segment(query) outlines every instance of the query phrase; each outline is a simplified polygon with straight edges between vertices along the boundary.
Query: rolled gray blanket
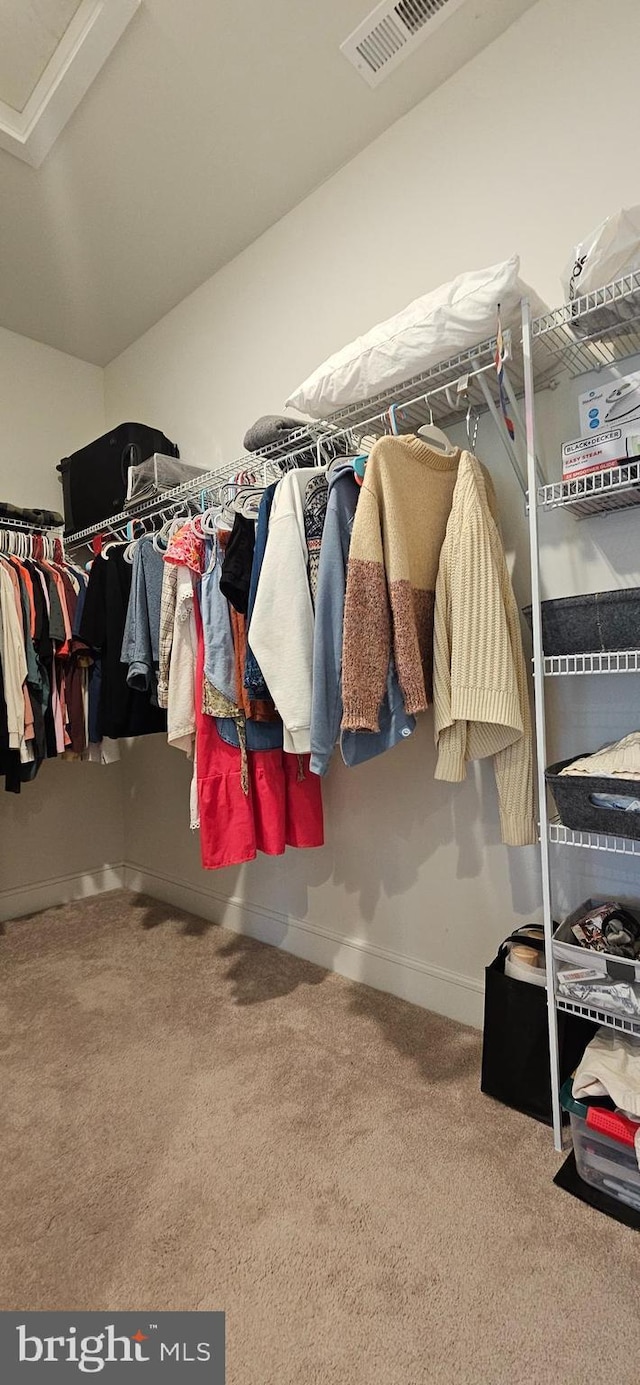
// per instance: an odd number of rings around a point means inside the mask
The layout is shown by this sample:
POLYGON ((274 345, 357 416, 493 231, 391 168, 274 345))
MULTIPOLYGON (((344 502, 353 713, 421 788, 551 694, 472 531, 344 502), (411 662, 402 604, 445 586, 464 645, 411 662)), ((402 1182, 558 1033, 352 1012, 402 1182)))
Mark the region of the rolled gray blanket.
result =
POLYGON ((286 442, 290 433, 304 426, 300 421, 287 416, 275 415, 266 415, 259 418, 249 429, 244 438, 244 448, 250 452, 257 452, 264 448, 280 441, 286 442))

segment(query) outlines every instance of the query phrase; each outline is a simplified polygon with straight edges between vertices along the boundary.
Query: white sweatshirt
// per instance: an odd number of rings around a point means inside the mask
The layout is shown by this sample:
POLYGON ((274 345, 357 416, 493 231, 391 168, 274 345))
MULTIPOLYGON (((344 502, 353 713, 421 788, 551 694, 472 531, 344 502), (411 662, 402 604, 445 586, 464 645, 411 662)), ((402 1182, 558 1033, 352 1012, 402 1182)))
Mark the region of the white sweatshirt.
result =
POLYGON ((319 473, 317 467, 290 471, 277 486, 271 510, 268 537, 249 629, 249 641, 284 726, 283 746, 286 752, 301 754, 310 752, 314 616, 308 577, 308 558, 304 524, 303 501, 308 481, 319 473))

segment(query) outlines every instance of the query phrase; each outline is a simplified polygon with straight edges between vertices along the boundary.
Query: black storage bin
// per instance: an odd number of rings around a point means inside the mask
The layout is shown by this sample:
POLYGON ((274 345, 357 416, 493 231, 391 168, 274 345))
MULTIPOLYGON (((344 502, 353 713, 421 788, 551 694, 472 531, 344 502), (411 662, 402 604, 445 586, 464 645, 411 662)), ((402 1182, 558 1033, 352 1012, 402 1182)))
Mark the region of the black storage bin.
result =
POLYGON ((58 466, 62 481, 66 534, 88 527, 123 511, 126 496, 128 467, 139 464, 156 453, 179 457, 179 448, 159 430, 137 423, 124 423, 61 461, 58 466))
MULTIPOLYGON (((550 1064, 546 988, 505 975, 506 944, 513 940, 529 945, 532 939, 523 932, 515 934, 502 945, 495 959, 485 971, 485 999, 481 1089, 486 1094, 546 1124, 552 1124, 550 1064)), ((558 1027, 561 1083, 572 1073, 598 1026, 566 1012, 558 1012, 558 1027)))
POLYGON ((630 588, 597 594, 597 613, 602 642, 601 649, 605 651, 611 651, 640 648, 640 588, 630 588))
POLYGON ((640 780, 583 775, 577 776, 562 776, 561 771, 582 756, 574 756, 548 767, 545 777, 554 799, 561 822, 569 828, 636 839, 640 839, 640 813, 627 812, 620 809, 596 807, 590 800, 593 794, 612 794, 625 797, 640 798, 640 780))
MULTIPOLYGON (((543 651, 546 656, 614 651, 640 648, 640 588, 624 589, 545 601, 541 602, 543 651)), ((523 608, 530 627, 532 623, 532 607, 523 608)))

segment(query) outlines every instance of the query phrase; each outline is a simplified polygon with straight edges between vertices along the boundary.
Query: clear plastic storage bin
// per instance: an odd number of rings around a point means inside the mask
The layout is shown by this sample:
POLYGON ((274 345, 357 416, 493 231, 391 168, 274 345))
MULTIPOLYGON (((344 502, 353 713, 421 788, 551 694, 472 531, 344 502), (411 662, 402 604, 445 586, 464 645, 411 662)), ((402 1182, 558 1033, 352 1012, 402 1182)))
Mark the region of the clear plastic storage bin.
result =
POLYGON ((613 1198, 640 1211, 640 1170, 634 1144, 634 1134, 638 1124, 619 1112, 577 1101, 571 1096, 572 1078, 563 1087, 561 1097, 562 1105, 569 1112, 577 1172, 584 1182, 599 1189, 613 1198))
POLYGON ((145 502, 153 500, 159 495, 195 479, 206 472, 205 468, 188 464, 178 458, 158 453, 154 454, 140 464, 128 467, 128 478, 125 508, 129 509, 145 502))

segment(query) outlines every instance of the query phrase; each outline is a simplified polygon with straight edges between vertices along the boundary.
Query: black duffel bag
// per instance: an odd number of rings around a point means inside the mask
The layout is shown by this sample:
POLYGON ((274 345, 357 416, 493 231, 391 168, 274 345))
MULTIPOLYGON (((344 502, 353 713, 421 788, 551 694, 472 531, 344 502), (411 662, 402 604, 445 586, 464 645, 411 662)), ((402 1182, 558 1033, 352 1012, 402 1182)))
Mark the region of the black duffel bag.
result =
POLYGON ((159 430, 137 423, 123 423, 70 456, 62 459, 57 468, 61 475, 63 489, 65 528, 67 534, 89 527, 122 511, 127 493, 128 469, 157 453, 179 458, 179 448, 159 430))
MULTIPOLYGON (((495 959, 485 970, 485 999, 481 1089, 486 1094, 546 1124, 552 1124, 551 1086, 546 987, 507 976, 505 966, 509 943, 523 943, 542 952, 545 944, 524 928, 513 933, 501 946, 495 959)), ((561 1083, 573 1072, 598 1026, 592 1022, 560 1011, 557 1016, 561 1083)))

